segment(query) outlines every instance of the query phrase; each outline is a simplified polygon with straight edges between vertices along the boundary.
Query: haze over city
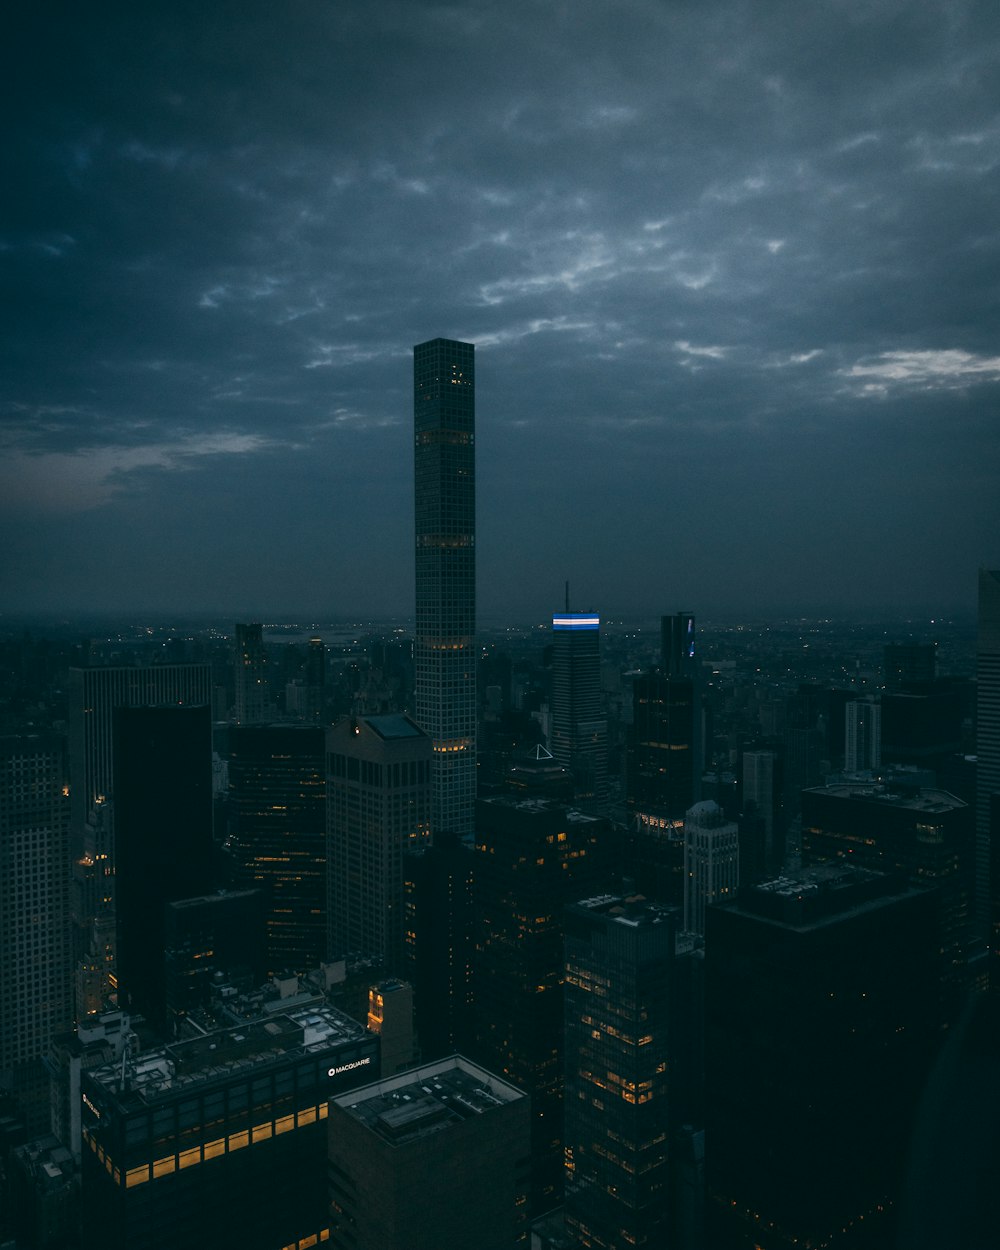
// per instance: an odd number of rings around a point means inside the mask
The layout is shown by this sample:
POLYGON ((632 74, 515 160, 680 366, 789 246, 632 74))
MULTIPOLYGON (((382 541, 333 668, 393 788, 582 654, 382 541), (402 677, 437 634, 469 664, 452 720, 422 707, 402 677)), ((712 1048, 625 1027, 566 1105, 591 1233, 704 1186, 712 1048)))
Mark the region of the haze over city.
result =
POLYGON ((23 11, 12 44, 14 70, 2 248, 8 283, 0 504, 6 541, 0 588, 7 612, 173 611, 409 613, 413 606, 412 344, 440 335, 476 343, 479 611, 482 619, 539 617, 560 604, 565 577, 582 607, 651 614, 682 604, 701 611, 973 609, 977 565, 998 566, 997 166, 996 7, 983 3, 648 3, 303 3, 142 6, 23 11))

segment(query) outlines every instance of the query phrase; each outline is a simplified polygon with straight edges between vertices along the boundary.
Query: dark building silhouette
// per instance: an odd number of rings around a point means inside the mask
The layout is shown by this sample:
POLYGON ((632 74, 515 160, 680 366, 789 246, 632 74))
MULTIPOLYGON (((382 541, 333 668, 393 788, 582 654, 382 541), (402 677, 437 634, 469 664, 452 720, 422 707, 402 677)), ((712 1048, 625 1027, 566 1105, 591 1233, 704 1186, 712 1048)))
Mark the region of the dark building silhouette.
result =
POLYGON ((30 1131, 39 1132, 48 1129, 47 1082, 41 1061, 53 1037, 70 1026, 73 1015, 69 899, 70 874, 69 813, 65 742, 58 734, 0 737, 0 1085, 18 1096, 30 1131))
POLYGON ((898 1197, 914 1109, 936 1045, 940 1026, 935 995, 939 969, 933 892, 898 885, 892 879, 860 868, 814 868, 741 891, 738 902, 709 909, 706 939, 706 1165, 710 1198, 708 1245, 770 1249, 803 1245, 874 1248, 892 1245, 892 1210, 898 1197))
POLYGON ((475 1046, 473 1058, 530 1094, 532 1106, 532 1211, 541 1212, 556 1204, 562 1191, 563 983, 563 908, 567 903, 608 892, 613 854, 607 821, 542 800, 519 800, 498 797, 478 802, 474 889, 475 912, 474 995, 475 1046))
POLYGON ((207 1005, 214 980, 220 976, 228 982, 252 987, 264 982, 266 974, 264 898, 260 890, 221 890, 215 893, 173 901, 166 906, 164 944, 164 985, 168 1032, 172 1033, 192 1011, 207 1005))
POLYGON ((316 1244, 329 1238, 325 1138, 329 1097, 378 1072, 378 1040, 340 1012, 315 1002, 140 1054, 83 1074, 83 1243, 87 1250, 177 1250, 209 1250, 228 1245, 257 1250, 316 1244))
POLYGON ((971 683, 962 679, 940 678, 929 683, 910 684, 907 688, 883 695, 881 726, 881 762, 884 767, 907 766, 930 769, 939 774, 946 771, 952 759, 962 748, 964 723, 972 711, 971 683))
POLYGON ((693 804, 699 789, 696 776, 696 703, 694 682, 686 676, 671 676, 664 668, 637 675, 633 684, 633 720, 627 734, 626 775, 626 798, 631 846, 630 869, 640 893, 679 906, 683 900, 684 815, 693 804))
POLYGON ((926 683, 934 681, 936 674, 936 664, 937 642, 919 643, 886 643, 883 654, 883 667, 886 690, 891 693, 904 690, 912 683, 926 683))
POLYGON ((677 1072, 672 1043, 682 1012, 674 973, 676 909, 605 895, 569 906, 565 914, 565 1037, 566 1059, 565 1098, 566 1221, 584 1246, 620 1249, 671 1246, 671 1155, 677 1112, 672 1103, 677 1072))
POLYGON ((415 719, 433 740, 432 830, 449 829, 466 836, 473 832, 476 781, 475 532, 475 373, 473 344, 438 338, 414 347, 416 631, 414 650, 416 692, 415 719))
POLYGON ((672 615, 661 616, 661 662, 664 673, 670 678, 687 677, 694 678, 696 644, 695 637, 695 616, 687 612, 679 612, 672 615))
POLYGON ((376 716, 344 718, 327 733, 327 844, 329 951, 338 958, 350 954, 368 956, 398 976, 403 970, 404 915, 404 854, 430 842, 433 753, 431 739, 408 717, 399 713, 376 716))
POLYGON ((573 775, 576 799, 602 812, 607 800, 607 721, 602 712, 600 674, 600 621, 597 614, 565 613, 553 616, 552 689, 552 729, 550 746, 555 760, 573 775))
POLYGON ((121 707, 114 711, 114 761, 113 772, 118 988, 120 1006, 140 1011, 159 1024, 165 1020, 164 960, 166 907, 171 901, 205 892, 212 884, 212 759, 210 707, 205 706, 121 707))
POLYGON ((234 868, 234 886, 245 889, 259 888, 264 893, 267 971, 276 972, 287 969, 302 971, 321 962, 326 953, 326 839, 325 730, 316 726, 266 726, 234 727, 230 732, 229 780, 232 824, 228 845, 234 868))
POLYGON ((478 1250, 512 1250, 527 1243, 526 1207, 529 1101, 521 1091, 457 1054, 332 1099, 329 1113, 330 1245, 333 1250, 447 1250, 474 1246, 478 1250))
POLYGON ((263 640, 261 623, 236 624, 235 632, 234 686, 235 690, 235 723, 242 726, 261 724, 270 720, 273 714, 268 669, 268 659, 263 640))
POLYGON ((437 835, 433 844, 403 856, 405 915, 404 976, 414 986, 416 1028, 424 1058, 431 1059, 467 1049, 472 996, 473 884, 474 853, 472 847, 448 832, 437 835))
POLYGON ((896 875, 910 885, 936 888, 940 909, 938 930, 942 960, 941 972, 946 996, 945 1017, 952 1020, 963 1003, 969 984, 969 959, 973 934, 974 848, 974 812, 966 803, 939 789, 843 782, 802 792, 802 855, 805 865, 845 863, 896 875))
POLYGON ((208 663, 172 663, 146 666, 70 667, 68 696, 71 844, 73 864, 71 907, 73 918, 73 958, 77 966, 76 1017, 99 1012, 107 1003, 115 982, 115 884, 114 833, 111 812, 114 753, 113 721, 115 709, 174 705, 193 706, 210 705, 212 694, 212 671, 208 663))

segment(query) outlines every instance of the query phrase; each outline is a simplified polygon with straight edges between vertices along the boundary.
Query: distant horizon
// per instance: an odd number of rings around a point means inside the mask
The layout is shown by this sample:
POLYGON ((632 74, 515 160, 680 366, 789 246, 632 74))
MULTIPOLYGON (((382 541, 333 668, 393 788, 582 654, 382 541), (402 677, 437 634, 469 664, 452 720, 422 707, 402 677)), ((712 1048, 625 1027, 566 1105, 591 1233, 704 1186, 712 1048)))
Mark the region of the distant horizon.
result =
MULTIPOLYGON (((261 623, 266 631, 361 627, 375 625, 405 628, 413 625, 414 611, 356 611, 339 614, 291 609, 264 612, 203 609, 167 610, 136 607, 127 609, 0 612, 0 633, 32 626, 70 628, 87 625, 117 625, 166 632, 192 627, 234 627, 238 623, 261 623)), ((791 623, 797 620, 820 623, 867 625, 894 624, 930 628, 936 624, 975 625, 976 606, 916 605, 905 607, 871 604, 848 610, 842 607, 801 604, 742 610, 731 607, 700 608, 687 604, 665 607, 662 611, 606 612, 594 605, 579 610, 598 612, 602 628, 630 628, 642 625, 657 626, 661 617, 679 611, 692 611, 699 627, 738 622, 748 624, 791 623)), ((546 628, 560 609, 558 603, 543 613, 505 616, 498 613, 482 613, 476 623, 479 630, 546 628)))

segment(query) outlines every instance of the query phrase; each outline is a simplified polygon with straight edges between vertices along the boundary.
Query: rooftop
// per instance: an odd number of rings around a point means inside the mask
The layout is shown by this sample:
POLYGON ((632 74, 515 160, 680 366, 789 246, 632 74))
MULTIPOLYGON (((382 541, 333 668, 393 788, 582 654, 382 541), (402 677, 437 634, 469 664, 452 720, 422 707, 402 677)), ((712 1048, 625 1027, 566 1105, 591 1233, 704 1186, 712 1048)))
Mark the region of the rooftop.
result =
POLYGON ((363 1026, 332 1007, 314 1002, 267 1019, 260 1019, 162 1047, 94 1070, 88 1075, 110 1094, 135 1097, 148 1104, 173 1094, 178 1090, 210 1081, 296 1053, 303 1055, 325 1052, 360 1041, 369 1035, 363 1026), (124 1089, 120 1086, 123 1066, 125 1075, 124 1089))
POLYGON ((861 800, 909 810, 919 813, 937 814, 967 807, 966 803, 949 792, 935 788, 906 788, 863 780, 855 781, 848 780, 810 789, 803 792, 847 799, 861 800))
POLYGON ((459 1055, 448 1058, 351 1091, 332 1100, 334 1104, 394 1146, 404 1145, 432 1133, 443 1131, 468 1119, 489 1113, 525 1096, 522 1092, 459 1055))
POLYGON ((388 740, 423 737, 424 733, 410 718, 403 714, 396 713, 370 716, 362 718, 381 738, 388 740))

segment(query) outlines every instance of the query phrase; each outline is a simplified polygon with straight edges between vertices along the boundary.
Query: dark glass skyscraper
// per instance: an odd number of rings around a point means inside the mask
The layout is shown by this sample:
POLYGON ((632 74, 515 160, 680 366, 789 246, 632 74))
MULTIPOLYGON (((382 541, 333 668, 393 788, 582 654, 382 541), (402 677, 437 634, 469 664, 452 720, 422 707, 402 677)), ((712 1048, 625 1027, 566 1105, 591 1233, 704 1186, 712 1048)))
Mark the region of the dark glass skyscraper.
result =
POLYGON ((318 727, 270 725, 231 729, 229 774, 233 827, 229 842, 238 887, 263 889, 265 896, 266 951, 268 972, 289 969, 303 971, 320 963, 326 952, 326 833, 324 753, 325 731, 318 727))
POLYGON ((363 718, 344 718, 327 733, 327 836, 329 953, 338 958, 350 954, 372 957, 396 976, 402 969, 404 926, 404 854, 428 843, 431 747, 428 738, 407 715, 390 714, 363 718))
POLYGON ((210 707, 204 706, 125 707, 114 710, 114 766, 113 770, 119 1001, 161 1023, 165 1015, 164 974, 166 906, 170 901, 202 894, 211 887, 213 805, 210 707))
POLYGON ((434 752, 432 774, 432 831, 447 829, 463 835, 473 833, 476 786, 475 734, 476 730, 475 623, 475 425, 474 345, 440 338, 414 347, 416 641, 415 648, 416 720, 432 739, 434 752))
POLYGON ((607 722, 602 714, 600 679, 600 618, 596 614, 566 613, 553 615, 553 680, 551 749, 557 762, 572 772, 577 799, 594 803, 600 810, 607 801, 607 722))
POLYGON ((667 1245, 672 1085, 675 1077, 671 1045, 674 937, 678 913, 673 909, 606 895, 568 906, 565 913, 566 1007, 565 1145, 567 1222, 584 1246, 623 1248, 667 1245))

